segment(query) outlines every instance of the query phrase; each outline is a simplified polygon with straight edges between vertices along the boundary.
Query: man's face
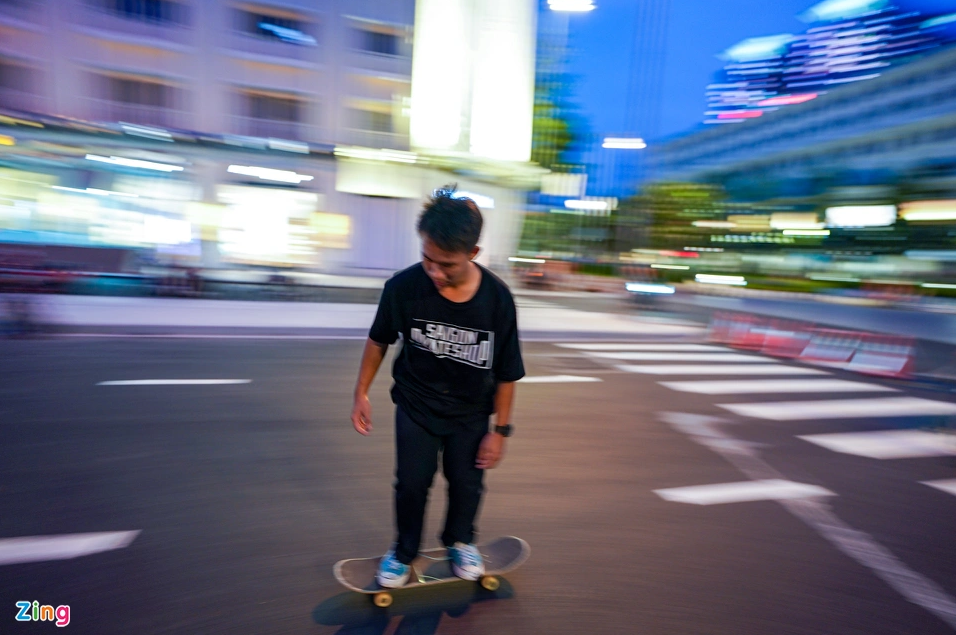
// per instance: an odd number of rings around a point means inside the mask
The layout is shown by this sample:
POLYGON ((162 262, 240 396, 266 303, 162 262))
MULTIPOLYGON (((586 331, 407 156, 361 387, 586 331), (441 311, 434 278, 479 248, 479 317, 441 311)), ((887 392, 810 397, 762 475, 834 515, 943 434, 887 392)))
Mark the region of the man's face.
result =
POLYGON ((478 253, 477 247, 470 253, 454 251, 446 251, 441 249, 426 235, 422 233, 422 261, 424 269, 437 288, 456 287, 466 280, 469 272, 470 262, 478 253))

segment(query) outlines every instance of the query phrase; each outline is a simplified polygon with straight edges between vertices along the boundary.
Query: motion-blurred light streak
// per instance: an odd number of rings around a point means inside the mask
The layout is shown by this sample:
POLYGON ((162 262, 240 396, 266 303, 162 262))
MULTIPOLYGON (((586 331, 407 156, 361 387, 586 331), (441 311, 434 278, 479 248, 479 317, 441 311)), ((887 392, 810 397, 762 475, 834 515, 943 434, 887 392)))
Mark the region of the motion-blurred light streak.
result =
POLYGON ((647 143, 641 138, 611 137, 606 137, 602 143, 602 147, 606 149, 643 149, 647 148, 647 143))
POLYGON ((255 176, 261 179, 279 182, 297 184, 306 181, 311 181, 315 177, 307 175, 299 174, 293 171, 282 170, 253 166, 245 166, 232 164, 227 168, 227 172, 249 176, 255 176))
POLYGON ((117 165, 125 167, 145 169, 166 172, 172 172, 183 171, 185 167, 143 160, 131 159, 122 157, 112 156, 107 157, 93 154, 87 154, 85 158, 91 161, 117 165))
POLYGON ((549 9, 553 11, 564 12, 586 12, 594 10, 597 7, 593 4, 593 0, 548 0, 549 9))

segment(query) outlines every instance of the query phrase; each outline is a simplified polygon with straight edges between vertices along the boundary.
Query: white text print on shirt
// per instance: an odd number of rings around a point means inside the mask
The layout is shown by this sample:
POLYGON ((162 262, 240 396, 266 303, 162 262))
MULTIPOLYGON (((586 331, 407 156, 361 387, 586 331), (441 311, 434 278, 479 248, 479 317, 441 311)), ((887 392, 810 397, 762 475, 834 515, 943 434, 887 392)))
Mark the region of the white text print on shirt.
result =
POLYGON ((452 359, 477 368, 490 369, 493 362, 494 332, 473 329, 413 318, 409 341, 418 349, 429 351, 437 357, 452 359))

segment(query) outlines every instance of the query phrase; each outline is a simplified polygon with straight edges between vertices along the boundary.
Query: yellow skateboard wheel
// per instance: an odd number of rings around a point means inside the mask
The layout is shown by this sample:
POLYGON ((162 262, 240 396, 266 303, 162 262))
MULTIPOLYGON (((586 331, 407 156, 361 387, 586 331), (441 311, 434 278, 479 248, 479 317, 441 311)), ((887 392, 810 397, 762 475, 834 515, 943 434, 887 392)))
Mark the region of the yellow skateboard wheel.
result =
POLYGON ((374 594, 373 599, 374 604, 379 607, 383 608, 387 607, 391 605, 393 601, 391 594, 386 592, 382 592, 374 594))
POLYGON ((481 580, 481 586, 485 589, 489 591, 494 591, 498 589, 500 585, 499 580, 494 576, 484 576, 481 580))

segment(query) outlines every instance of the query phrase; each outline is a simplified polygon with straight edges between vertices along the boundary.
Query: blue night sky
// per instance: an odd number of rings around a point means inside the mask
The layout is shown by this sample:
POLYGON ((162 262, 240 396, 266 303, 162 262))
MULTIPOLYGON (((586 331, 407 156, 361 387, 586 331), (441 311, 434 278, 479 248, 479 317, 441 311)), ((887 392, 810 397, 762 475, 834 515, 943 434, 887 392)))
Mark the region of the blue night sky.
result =
MULTIPOLYGON (((703 119, 705 87, 723 65, 717 54, 745 38, 783 33, 800 33, 808 27, 796 17, 817 2, 810 0, 670 0, 663 68, 664 76, 661 99, 660 136, 670 136, 695 127, 703 119)), ((574 91, 574 102, 579 105, 593 132, 600 135, 636 132, 627 130, 625 109, 631 45, 638 0, 594 0, 598 8, 586 14, 571 14, 570 19, 570 46, 574 52, 569 69, 578 79, 574 91)), ((899 4, 931 13, 956 12, 956 0, 905 0, 899 4)))

